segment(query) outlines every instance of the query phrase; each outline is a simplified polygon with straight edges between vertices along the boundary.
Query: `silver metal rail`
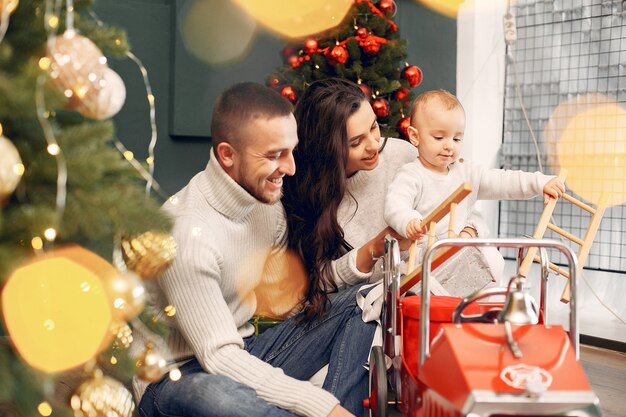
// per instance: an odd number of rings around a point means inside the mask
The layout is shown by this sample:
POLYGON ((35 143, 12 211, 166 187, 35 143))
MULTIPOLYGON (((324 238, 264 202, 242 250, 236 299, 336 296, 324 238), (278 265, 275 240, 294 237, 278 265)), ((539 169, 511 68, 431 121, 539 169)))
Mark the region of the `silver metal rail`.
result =
POLYGON ((569 336, 575 351, 576 359, 579 359, 579 330, 577 308, 577 283, 576 272, 578 268, 578 263, 575 254, 569 247, 562 243, 554 240, 542 239, 511 238, 503 239, 472 239, 455 238, 440 240, 432 244, 424 253, 421 287, 420 335, 418 366, 420 371, 429 353, 430 296, 429 285, 433 256, 440 247, 447 246, 479 247, 487 246, 517 248, 535 247, 540 248, 550 248, 559 250, 568 259, 571 290, 569 336))

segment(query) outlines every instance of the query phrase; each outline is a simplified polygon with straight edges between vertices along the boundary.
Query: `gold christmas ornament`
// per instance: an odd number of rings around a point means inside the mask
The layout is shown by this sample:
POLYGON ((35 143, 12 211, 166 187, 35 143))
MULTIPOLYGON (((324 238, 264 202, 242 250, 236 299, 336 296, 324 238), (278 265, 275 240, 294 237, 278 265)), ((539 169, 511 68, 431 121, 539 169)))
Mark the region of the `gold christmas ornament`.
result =
POLYGON ((112 312, 114 321, 122 322, 131 320, 140 313, 144 306, 146 296, 144 287, 139 277, 135 274, 129 271, 119 271, 117 275, 108 280, 105 284, 105 289, 112 303, 112 312))
POLYGON ((103 120, 112 117, 120 111, 125 101, 126 95, 126 90, 125 85, 121 77, 113 69, 106 68, 103 75, 103 78, 100 83, 100 88, 97 94, 85 95, 77 109, 84 116, 98 120, 103 120))
POLYGON ((135 407, 131 393, 119 382, 112 378, 103 375, 101 370, 96 369, 92 377, 81 384, 71 398, 70 403, 76 417, 131 417, 135 407))
POLYGON ((159 352, 157 351, 152 343, 148 342, 146 345, 145 349, 137 359, 136 364, 137 370, 136 374, 141 379, 150 382, 157 382, 168 370, 167 362, 159 352))
POLYGON ((84 101, 91 102, 96 101, 102 86, 107 83, 104 81, 105 73, 108 68, 106 59, 100 50, 91 40, 72 31, 66 31, 63 35, 52 38, 48 43, 48 49, 47 54, 51 61, 50 66, 50 74, 54 83, 61 88, 64 94, 69 100, 69 107, 81 111, 81 106, 84 101))
POLYGON ((144 279, 156 278, 172 263, 176 256, 176 244, 174 239, 170 234, 163 232, 148 231, 140 235, 122 239, 121 247, 124 260, 128 268, 136 273, 144 279))
POLYGON ((24 166, 17 150, 11 141, 0 134, 0 200, 12 194, 19 183, 24 171, 24 166))

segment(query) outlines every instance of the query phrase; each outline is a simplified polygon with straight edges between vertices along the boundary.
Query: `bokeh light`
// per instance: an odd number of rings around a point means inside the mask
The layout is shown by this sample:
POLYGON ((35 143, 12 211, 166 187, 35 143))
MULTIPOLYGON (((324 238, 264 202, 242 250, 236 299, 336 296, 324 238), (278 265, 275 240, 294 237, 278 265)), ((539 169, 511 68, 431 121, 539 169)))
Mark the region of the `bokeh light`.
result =
POLYGON ((456 19, 460 5, 466 0, 415 0, 420 4, 421 4, 437 13, 441 14, 450 18, 456 19))
POLYGON ((301 38, 319 33, 332 28, 340 24, 353 4, 353 0, 232 0, 260 23, 281 36, 289 38, 301 38))
POLYGON ((104 281, 117 274, 116 270, 102 258, 76 245, 64 247, 35 258, 13 272, 2 291, 2 308, 7 330, 16 349, 29 365, 44 372, 54 373, 75 367, 89 360, 102 348, 107 345, 111 338, 109 330, 112 314, 109 300, 103 286, 104 281))
POLYGON ((198 59, 211 65, 225 64, 236 60, 245 55, 252 44, 256 31, 256 21, 229 0, 195 0, 187 3, 181 13, 180 24, 182 39, 187 50, 198 59))
POLYGON ((588 202, 597 203, 601 194, 606 194, 608 206, 622 205, 626 200, 626 109, 608 97, 595 93, 561 103, 554 111, 544 131, 544 137, 548 154, 554 154, 548 159, 555 173, 562 167, 570 171, 566 182, 569 188, 588 202))

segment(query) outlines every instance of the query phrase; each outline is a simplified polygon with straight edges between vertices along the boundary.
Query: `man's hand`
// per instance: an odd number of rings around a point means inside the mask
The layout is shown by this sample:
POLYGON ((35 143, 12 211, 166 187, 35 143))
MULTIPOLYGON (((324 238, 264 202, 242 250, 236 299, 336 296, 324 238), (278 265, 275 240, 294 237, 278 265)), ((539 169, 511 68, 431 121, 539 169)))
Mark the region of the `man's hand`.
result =
POLYGON ((421 221, 418 219, 412 219, 408 224, 406 228, 406 237, 412 241, 418 240, 423 234, 424 233, 421 226, 421 221))
POLYGON ((337 404, 331 411, 328 416, 329 417, 354 417, 354 415, 344 408, 339 404, 337 404))
POLYGON ((544 187, 543 191, 544 199, 544 204, 548 203, 550 197, 557 199, 561 197, 565 191, 565 187, 562 181, 557 178, 554 178, 548 182, 544 187))

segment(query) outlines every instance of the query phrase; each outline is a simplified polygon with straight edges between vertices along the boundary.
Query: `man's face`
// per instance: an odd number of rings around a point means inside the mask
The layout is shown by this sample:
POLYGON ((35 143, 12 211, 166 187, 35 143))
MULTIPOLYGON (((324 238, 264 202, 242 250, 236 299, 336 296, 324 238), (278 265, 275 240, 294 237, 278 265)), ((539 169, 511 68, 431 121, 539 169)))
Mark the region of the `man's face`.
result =
POLYGON ((242 130, 242 134, 246 135, 242 148, 235 151, 235 156, 231 177, 249 193, 259 201, 268 204, 273 204, 279 201, 282 196, 283 175, 293 176, 295 172, 295 163, 293 157, 293 151, 298 142, 296 121, 292 114, 287 116, 271 118, 258 118, 251 121, 242 130))

